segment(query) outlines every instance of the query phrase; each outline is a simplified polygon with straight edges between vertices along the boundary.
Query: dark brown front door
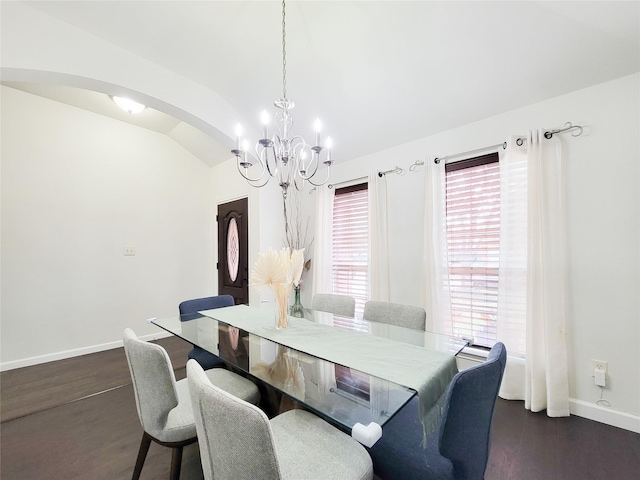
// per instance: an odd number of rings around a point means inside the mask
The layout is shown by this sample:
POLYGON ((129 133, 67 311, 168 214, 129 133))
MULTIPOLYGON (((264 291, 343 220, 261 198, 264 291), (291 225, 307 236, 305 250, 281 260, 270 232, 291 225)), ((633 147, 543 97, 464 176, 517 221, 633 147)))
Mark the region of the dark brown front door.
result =
POLYGON ((249 304, 248 285, 248 206, 247 197, 234 201, 219 205, 217 218, 218 224, 218 293, 233 295, 236 304, 249 304))

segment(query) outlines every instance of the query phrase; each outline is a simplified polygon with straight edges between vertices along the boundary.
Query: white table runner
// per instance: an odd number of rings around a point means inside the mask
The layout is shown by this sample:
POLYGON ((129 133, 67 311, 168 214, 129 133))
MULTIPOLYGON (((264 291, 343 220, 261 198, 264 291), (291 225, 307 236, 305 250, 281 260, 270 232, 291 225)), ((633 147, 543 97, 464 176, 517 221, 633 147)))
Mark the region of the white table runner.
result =
POLYGON ((440 415, 440 406, 451 380, 457 372, 455 357, 450 354, 363 333, 345 330, 299 318, 289 317, 289 328, 282 330, 275 329, 275 312, 242 305, 199 312, 202 314, 280 344, 331 362, 343 365, 415 390, 419 395, 422 419, 426 432, 430 432, 437 426, 440 415))

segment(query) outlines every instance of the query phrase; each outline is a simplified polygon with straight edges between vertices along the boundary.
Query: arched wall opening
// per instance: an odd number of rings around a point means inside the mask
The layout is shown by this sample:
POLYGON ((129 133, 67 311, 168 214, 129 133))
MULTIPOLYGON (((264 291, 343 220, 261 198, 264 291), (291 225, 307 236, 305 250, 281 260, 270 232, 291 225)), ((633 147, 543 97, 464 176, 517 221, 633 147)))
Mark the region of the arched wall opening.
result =
POLYGON ((102 93, 109 96, 120 96, 129 98, 186 123, 198 129, 231 150, 233 143, 229 135, 202 118, 162 99, 144 92, 98 79, 85 77, 66 73, 29 69, 22 69, 2 67, 1 76, 3 82, 24 82, 72 87, 102 93))

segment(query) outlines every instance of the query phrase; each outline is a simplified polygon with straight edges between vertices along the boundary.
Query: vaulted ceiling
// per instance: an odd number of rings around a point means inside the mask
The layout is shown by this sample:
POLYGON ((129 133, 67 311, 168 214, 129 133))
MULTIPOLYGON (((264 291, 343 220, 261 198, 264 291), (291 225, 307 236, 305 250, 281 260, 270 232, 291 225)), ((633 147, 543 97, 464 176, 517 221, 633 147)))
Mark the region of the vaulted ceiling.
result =
MULTIPOLYGON (((319 116, 334 141, 336 160, 348 160, 602 82, 640 71, 640 1, 611 1, 311 1, 289 0, 287 7, 287 93, 296 103, 294 132, 311 137, 313 121, 319 116)), ((277 1, 48 1, 24 2, 35 8, 190 79, 220 94, 243 118, 228 118, 229 123, 250 122, 259 126, 259 113, 282 95, 281 3, 277 1)), ((211 166, 230 157, 227 147, 215 144, 203 147, 213 156, 205 161, 211 166)))

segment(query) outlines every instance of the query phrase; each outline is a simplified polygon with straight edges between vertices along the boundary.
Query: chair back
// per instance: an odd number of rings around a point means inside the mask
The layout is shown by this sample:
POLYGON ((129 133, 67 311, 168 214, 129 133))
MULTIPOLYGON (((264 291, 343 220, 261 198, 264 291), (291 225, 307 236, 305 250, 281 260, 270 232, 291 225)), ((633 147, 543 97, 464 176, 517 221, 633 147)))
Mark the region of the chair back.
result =
POLYGON ((506 364, 507 353, 503 343, 497 342, 491 350, 485 362, 460 372, 452 380, 448 391, 439 434, 439 453, 453 463, 455 477, 466 480, 483 479, 489 456, 491 427, 495 404, 506 364))
POLYGON ((207 480, 249 480, 261 478, 277 480, 282 478, 276 454, 270 422, 262 410, 253 405, 233 396, 211 384, 200 365, 193 359, 187 362, 187 376, 194 415, 204 475, 207 480))
POLYGON ((416 330, 425 330, 426 320, 426 312, 422 307, 385 302, 373 301, 370 300, 365 303, 363 318, 365 320, 372 321, 409 328, 416 330))
POLYGON ((126 328, 123 335, 124 347, 131 375, 139 418, 144 430, 152 436, 161 441, 169 412, 178 405, 178 396, 175 377, 168 354, 161 346, 140 340, 131 329, 126 328))
POLYGON ((330 294, 315 294, 312 300, 312 309, 352 318, 355 314, 355 298, 346 295, 330 294))
POLYGON ((183 315, 197 313, 198 311, 209 310, 223 307, 232 306, 234 305, 234 298, 230 295, 220 295, 216 296, 213 296, 194 299, 184 301, 179 304, 179 311, 180 315, 183 315))

